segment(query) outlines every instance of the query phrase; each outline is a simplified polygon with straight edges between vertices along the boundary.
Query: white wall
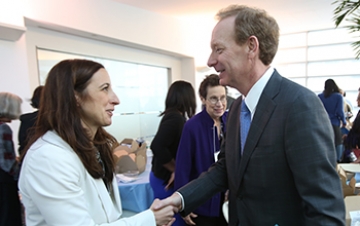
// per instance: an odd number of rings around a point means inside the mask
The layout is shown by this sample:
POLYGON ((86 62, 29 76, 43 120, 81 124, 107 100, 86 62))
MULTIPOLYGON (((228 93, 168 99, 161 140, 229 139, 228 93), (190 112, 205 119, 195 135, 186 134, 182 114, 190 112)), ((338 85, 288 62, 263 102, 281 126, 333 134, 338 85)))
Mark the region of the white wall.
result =
MULTIPOLYGON (((15 42, 8 41, 4 41, 0 40, 0 92, 11 92, 16 94, 20 96, 23 100, 22 108, 24 112, 28 112, 32 110, 28 100, 31 96, 29 78, 28 79, 27 58, 25 48, 25 39, 23 36, 19 41, 15 42)), ((10 125, 13 131, 13 139, 15 143, 17 150, 17 145, 18 139, 17 139, 19 124, 19 120, 14 120, 10 125)))
POLYGON ((186 31, 186 25, 179 20, 171 17, 168 17, 125 5, 111 0, 63 0, 59 1, 51 0, 29 0, 24 2, 24 17, 45 23, 58 25, 64 27, 91 33, 95 35, 99 35, 141 45, 186 55, 188 52, 184 43, 184 31, 186 31))
MULTIPOLYGON (((172 80, 185 79, 191 82, 197 91, 195 67, 202 68, 206 66, 207 58, 210 52, 209 43, 211 35, 211 31, 215 21, 208 22, 207 18, 196 23, 196 20, 184 21, 121 4, 112 0, 0 0, 0 26, 5 25, 21 27, 25 29, 31 25, 61 32, 104 41, 115 44, 162 54, 173 57, 181 62, 178 71, 173 74, 172 80), (25 17, 28 23, 23 22, 25 17)), ((0 40, 0 91, 7 91, 15 93, 24 98, 23 111, 28 112, 32 110, 26 99, 30 98, 33 90, 38 84, 36 77, 37 68, 36 64, 35 47, 36 42, 45 44, 46 40, 41 39, 33 40, 25 33, 19 40, 11 41, 0 40)), ((331 26, 332 6, 325 0, 319 0, 319 5, 306 15, 300 8, 295 21, 299 21, 305 26, 298 26, 286 19, 278 18, 279 14, 274 11, 269 11, 278 21, 283 33, 301 31, 309 28, 302 19, 310 20, 313 25, 317 24, 317 28, 331 26), (317 7, 327 7, 326 15, 318 13, 317 7), (310 18, 326 18, 327 23, 321 23, 310 18), (288 27, 284 20, 289 22, 288 27)), ((17 136, 18 122, 14 121, 11 126, 17 136)), ((17 144, 16 135, 14 139, 17 144)), ((58 43, 60 47, 62 43, 58 43)))
POLYGON ((22 26, 24 25, 23 18, 23 9, 22 5, 24 0, 0 0, 0 21, 1 23, 10 24, 17 26, 22 26))
MULTIPOLYGON (((144 50, 165 55, 164 59, 173 57, 181 64, 172 69, 173 73, 172 80, 185 79, 195 84, 195 70, 193 57, 186 45, 186 24, 179 20, 124 5, 111 0, 64 0, 60 1, 50 0, 0 0, 0 26, 8 25, 26 28, 24 18, 38 26, 68 33, 128 46, 136 50, 144 50)), ((31 112, 32 108, 27 100, 31 97, 33 89, 38 86, 35 47, 32 43, 41 43, 46 44, 46 40, 31 40, 26 31, 19 40, 12 41, 2 40, 0 35, 0 90, 15 93, 23 99, 22 112, 31 112)), ((19 123, 16 119, 10 125, 13 131, 15 144, 17 144, 17 138, 19 123)), ((147 59, 138 59, 142 62, 147 59)), ((59 42, 59 47, 63 43, 59 42)))

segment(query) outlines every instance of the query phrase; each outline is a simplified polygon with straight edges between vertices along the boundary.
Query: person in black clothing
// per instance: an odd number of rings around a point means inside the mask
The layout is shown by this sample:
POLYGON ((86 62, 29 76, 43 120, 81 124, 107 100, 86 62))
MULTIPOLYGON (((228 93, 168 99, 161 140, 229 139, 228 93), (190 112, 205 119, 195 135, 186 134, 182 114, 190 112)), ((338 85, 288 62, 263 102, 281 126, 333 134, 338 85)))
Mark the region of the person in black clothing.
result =
MULTIPOLYGON (((360 110, 359 110, 354 121, 353 120, 352 126, 348 134, 343 136, 344 148, 345 148, 342 160, 342 163, 347 163, 354 162, 358 163, 360 162, 360 158, 356 158, 358 159, 356 160, 351 156, 352 150, 352 149, 356 149, 360 148, 360 115, 359 117, 360 110)), ((359 89, 359 93, 357 98, 357 102, 359 108, 360 106, 360 87, 359 89)))
MULTIPOLYGON (((38 110, 35 111, 35 112, 24 114, 20 116, 20 120, 21 122, 18 135, 19 147, 18 152, 19 150, 19 155, 21 155, 27 143, 28 138, 31 133, 31 129, 35 124, 37 119, 38 111, 38 110)), ((34 109, 39 109, 40 105, 40 99, 43 88, 42 84, 34 90, 33 95, 31 99, 31 105, 34 109)))
POLYGON ((0 92, 0 226, 22 226, 21 207, 18 192, 17 181, 18 183, 19 168, 15 152, 13 141, 13 132, 8 124, 13 120, 18 119, 21 113, 21 105, 22 101, 20 97, 14 94, 6 92, 0 92))
MULTIPOLYGON (((195 92, 191 84, 185 81, 176 81, 169 88, 165 102, 165 111, 159 115, 164 117, 161 119, 157 133, 151 143, 150 147, 153 153, 152 167, 149 179, 155 198, 163 199, 171 195, 174 191, 173 186, 175 167, 175 160, 179 142, 181 137, 183 127, 187 118, 191 118, 195 114, 196 106, 195 92)), ((173 225, 174 226, 186 225, 179 214, 175 215, 176 219, 173 225)))

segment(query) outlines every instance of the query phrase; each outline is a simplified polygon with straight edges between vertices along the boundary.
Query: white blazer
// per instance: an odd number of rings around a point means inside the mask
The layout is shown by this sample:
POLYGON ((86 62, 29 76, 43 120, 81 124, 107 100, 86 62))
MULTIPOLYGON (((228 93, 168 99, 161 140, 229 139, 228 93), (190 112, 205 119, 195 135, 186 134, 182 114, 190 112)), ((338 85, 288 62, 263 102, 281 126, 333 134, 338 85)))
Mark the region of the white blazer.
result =
POLYGON ((113 190, 113 194, 109 194, 102 179, 95 179, 89 174, 76 154, 68 144, 58 136, 56 132, 48 131, 45 135, 37 140, 28 151, 21 168, 19 183, 19 187, 22 197, 22 201, 25 207, 27 226, 43 226, 48 225, 55 226, 62 226, 77 225, 82 226, 89 225, 156 226, 155 216, 151 210, 147 210, 129 218, 121 218, 122 210, 118 187, 115 177, 112 182, 113 190))

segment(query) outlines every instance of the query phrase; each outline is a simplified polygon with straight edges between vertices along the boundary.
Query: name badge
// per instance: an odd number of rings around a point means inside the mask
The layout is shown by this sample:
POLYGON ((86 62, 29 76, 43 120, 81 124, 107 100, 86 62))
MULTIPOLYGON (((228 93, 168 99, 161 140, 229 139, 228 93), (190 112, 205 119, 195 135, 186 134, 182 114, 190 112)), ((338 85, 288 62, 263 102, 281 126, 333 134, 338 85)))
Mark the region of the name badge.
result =
POLYGON ((220 152, 221 151, 218 151, 214 153, 214 158, 216 163, 218 160, 218 156, 220 152))

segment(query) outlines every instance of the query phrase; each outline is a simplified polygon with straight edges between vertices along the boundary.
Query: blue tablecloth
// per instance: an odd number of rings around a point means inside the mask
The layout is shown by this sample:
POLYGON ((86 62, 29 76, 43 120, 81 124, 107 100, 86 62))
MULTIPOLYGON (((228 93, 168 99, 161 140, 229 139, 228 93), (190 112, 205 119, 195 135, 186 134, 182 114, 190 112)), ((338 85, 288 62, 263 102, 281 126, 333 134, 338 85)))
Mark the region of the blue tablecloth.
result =
POLYGON ((136 181, 128 183, 123 183, 119 182, 118 185, 121 199, 122 207, 123 209, 138 213, 147 209, 150 207, 154 199, 153 192, 149 182, 149 174, 151 170, 151 163, 152 157, 147 157, 147 163, 145 171, 141 173, 138 177, 136 181))

